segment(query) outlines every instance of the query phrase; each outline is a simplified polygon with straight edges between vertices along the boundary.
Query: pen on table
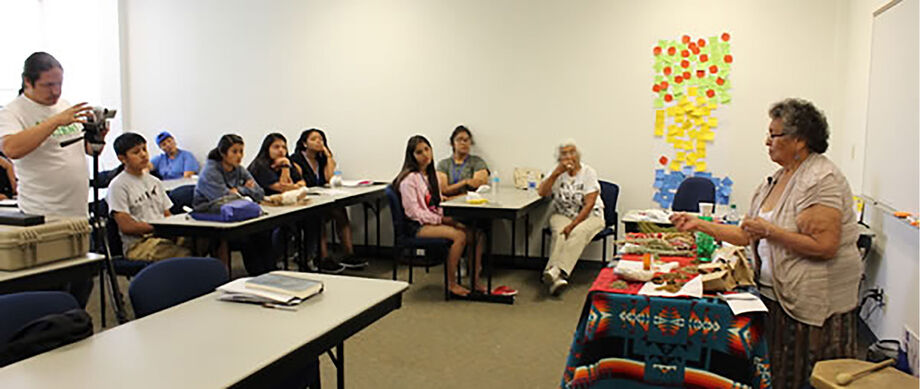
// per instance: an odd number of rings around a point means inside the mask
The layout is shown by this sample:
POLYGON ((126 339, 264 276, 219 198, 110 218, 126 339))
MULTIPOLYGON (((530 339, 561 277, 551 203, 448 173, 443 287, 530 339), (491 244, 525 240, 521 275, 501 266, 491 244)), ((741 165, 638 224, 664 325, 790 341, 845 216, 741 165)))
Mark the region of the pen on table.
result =
POLYGON ((296 308, 277 304, 271 303, 264 303, 263 302, 262 307, 267 308, 283 310, 288 311, 296 312, 297 310, 296 308))

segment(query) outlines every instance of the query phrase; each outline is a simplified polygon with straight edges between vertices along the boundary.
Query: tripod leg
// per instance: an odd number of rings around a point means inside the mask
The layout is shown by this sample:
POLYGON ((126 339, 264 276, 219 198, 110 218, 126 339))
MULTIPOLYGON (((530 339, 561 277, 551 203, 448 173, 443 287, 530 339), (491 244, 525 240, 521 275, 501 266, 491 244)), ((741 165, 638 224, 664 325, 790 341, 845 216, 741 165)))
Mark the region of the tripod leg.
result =
MULTIPOLYGON (((94 230, 102 239, 105 259, 104 260, 105 272, 108 273, 108 282, 110 289, 110 294, 113 301, 113 308, 117 319, 120 325, 128 321, 124 310, 123 299, 118 286, 117 277, 111 258, 111 253, 109 249, 109 244, 106 232, 105 225, 98 221, 94 224, 94 230)), ((100 288, 105 288, 105 279, 100 279, 100 288)))

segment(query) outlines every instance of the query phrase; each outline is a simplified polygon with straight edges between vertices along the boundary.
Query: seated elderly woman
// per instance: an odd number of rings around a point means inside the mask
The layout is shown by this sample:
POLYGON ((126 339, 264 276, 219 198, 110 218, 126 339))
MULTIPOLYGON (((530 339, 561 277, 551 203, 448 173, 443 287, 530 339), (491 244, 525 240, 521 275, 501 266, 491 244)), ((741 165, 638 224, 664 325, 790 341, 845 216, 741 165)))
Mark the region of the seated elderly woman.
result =
POLYGON ((600 196, 600 187, 595 170, 589 166, 581 163, 580 154, 574 140, 565 140, 556 149, 557 166, 540 184, 538 192, 543 197, 552 195, 552 213, 549 221, 552 232, 551 254, 543 274, 543 281, 548 284, 550 294, 558 294, 568 283, 567 279, 584 249, 596 234, 604 228, 603 209, 604 205, 600 196))
POLYGON ((856 354, 856 313, 858 286, 862 270, 856 245, 858 235, 851 190, 845 177, 824 154, 828 146, 828 128, 825 116, 809 102, 798 99, 787 99, 773 105, 769 111, 770 122, 765 142, 770 158, 781 167, 756 188, 749 211, 740 227, 704 221, 686 214, 673 214, 671 220, 681 231, 700 231, 735 245, 750 245, 755 255, 755 270, 762 298, 769 309, 767 331, 774 388, 798 388, 806 385, 815 362, 826 359, 851 358, 856 354))

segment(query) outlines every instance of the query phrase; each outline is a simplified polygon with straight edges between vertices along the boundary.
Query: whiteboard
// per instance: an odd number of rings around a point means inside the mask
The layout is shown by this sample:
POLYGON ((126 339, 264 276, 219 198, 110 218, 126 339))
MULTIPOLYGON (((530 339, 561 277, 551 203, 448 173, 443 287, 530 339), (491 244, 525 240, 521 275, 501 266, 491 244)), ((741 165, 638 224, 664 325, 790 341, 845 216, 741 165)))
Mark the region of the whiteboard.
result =
POLYGON ((920 193, 920 160, 917 155, 920 148, 920 121, 917 116, 920 105, 918 97, 918 31, 918 0, 895 0, 876 11, 873 23, 870 66, 865 155, 862 193, 898 211, 917 212, 920 193))

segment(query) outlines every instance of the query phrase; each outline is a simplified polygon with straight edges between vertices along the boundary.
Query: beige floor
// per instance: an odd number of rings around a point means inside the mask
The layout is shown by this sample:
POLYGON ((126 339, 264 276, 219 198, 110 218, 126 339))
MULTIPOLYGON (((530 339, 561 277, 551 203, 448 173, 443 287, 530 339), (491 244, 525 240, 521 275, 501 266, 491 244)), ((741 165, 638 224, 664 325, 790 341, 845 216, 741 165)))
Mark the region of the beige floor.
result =
MULTIPOLYGON (((512 305, 457 301, 444 302, 441 267, 435 267, 426 275, 423 268, 416 268, 414 282, 404 296, 402 308, 391 313, 345 342, 346 382, 349 388, 544 388, 557 387, 561 379, 568 351, 586 293, 598 269, 586 269, 575 272, 570 288, 559 297, 548 296, 536 270, 498 270, 495 285, 505 284, 520 290, 516 303, 512 305)), ((348 273, 357 277, 391 278, 391 261, 373 261, 369 269, 348 273)), ((321 358, 323 387, 335 387, 335 370, 327 355, 321 358)), ((88 307, 99 332, 99 300, 95 290, 88 307)), ((237 257, 234 263, 234 275, 240 275, 244 272, 237 257)), ((407 279, 407 269, 402 265, 399 279, 407 279)), ((114 322, 110 310, 106 317, 110 328, 114 322)), ((121 290, 127 294, 127 282, 122 280, 121 290)))

